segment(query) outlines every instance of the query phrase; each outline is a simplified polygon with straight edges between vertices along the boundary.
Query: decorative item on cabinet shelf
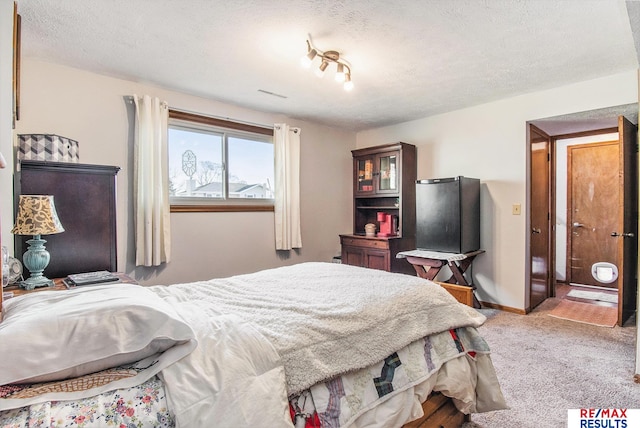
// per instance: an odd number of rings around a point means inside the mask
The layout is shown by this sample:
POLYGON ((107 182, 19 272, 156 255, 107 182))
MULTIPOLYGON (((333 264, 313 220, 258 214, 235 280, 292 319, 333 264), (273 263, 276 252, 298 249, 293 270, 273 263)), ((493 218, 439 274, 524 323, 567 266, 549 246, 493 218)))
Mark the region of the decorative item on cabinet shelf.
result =
POLYGON ((397 222, 398 217, 384 212, 377 212, 377 219, 380 224, 379 232, 378 232, 377 236, 382 237, 391 237, 397 235, 397 222))
POLYGON ((374 237, 376 233, 376 225, 372 223, 369 223, 365 225, 365 236, 370 237, 374 237))
POLYGON ((373 177, 373 162, 369 160, 368 159, 365 163, 364 179, 367 180, 371 180, 373 177))
POLYGON ((79 142, 72 139, 52 134, 18 134, 18 145, 17 158, 20 160, 29 160, 79 163, 79 142))

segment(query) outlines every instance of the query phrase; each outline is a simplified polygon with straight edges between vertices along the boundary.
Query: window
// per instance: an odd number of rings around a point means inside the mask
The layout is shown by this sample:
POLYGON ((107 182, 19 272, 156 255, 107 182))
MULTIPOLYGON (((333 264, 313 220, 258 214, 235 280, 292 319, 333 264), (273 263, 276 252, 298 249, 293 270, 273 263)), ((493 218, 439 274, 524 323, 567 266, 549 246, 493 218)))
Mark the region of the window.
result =
POLYGON ((173 110, 169 111, 168 150, 169 174, 169 189, 172 212, 181 211, 273 211, 274 186, 274 162, 273 129, 244 124, 173 110))

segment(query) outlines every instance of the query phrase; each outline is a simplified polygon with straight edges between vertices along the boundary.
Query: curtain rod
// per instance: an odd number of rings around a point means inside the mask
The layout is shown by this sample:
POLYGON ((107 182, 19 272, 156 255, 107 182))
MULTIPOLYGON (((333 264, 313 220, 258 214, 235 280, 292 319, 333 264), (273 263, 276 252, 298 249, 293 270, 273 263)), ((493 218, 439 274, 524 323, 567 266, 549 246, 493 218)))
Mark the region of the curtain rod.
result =
MULTIPOLYGON (((168 102, 164 101, 159 102, 161 103, 162 107, 169 108, 168 102)), ((129 99, 129 100, 132 104, 133 102, 134 96, 129 95, 124 97, 130 98, 129 99)), ((142 99, 142 97, 138 97, 138 99, 142 99)))
MULTIPOLYGON (((259 123, 252 122, 235 119, 233 118, 207 114, 190 110, 176 108, 169 106, 169 109, 179 112, 197 115, 204 116, 216 119, 230 121, 246 125, 255 126, 271 130, 275 129, 273 125, 267 125, 259 123)), ((132 103, 133 101, 133 96, 130 95, 129 97, 132 103)))
MULTIPOLYGON (((296 127, 289 127, 289 129, 295 133, 296 133, 300 132, 300 128, 296 127)), ((272 128, 277 129, 281 129, 281 125, 279 124, 277 124, 272 128)))

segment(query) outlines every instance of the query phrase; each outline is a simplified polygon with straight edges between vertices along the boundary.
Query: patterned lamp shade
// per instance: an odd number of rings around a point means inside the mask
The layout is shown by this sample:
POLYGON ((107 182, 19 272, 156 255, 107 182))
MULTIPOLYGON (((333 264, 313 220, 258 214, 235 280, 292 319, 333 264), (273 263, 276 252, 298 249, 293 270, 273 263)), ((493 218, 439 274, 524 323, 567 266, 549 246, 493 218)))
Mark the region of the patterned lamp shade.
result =
POLYGON ((54 203, 54 196, 50 195, 20 195, 18 210, 16 222, 10 233, 21 235, 45 235, 61 233, 65 230, 60 221, 57 214, 54 203))

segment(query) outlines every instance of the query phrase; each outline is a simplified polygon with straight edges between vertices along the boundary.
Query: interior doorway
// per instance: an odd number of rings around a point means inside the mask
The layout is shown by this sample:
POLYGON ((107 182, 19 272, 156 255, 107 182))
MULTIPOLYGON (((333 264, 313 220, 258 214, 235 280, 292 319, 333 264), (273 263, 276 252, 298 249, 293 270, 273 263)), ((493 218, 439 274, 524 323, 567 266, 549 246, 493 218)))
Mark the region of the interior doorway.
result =
MULTIPOLYGON (((558 159, 559 162, 566 161, 566 192, 556 192, 559 199, 566 193, 566 244, 564 253, 566 262, 565 282, 571 286, 585 286, 618 290, 617 270, 617 242, 609 235, 618 229, 618 217, 611 214, 619 204, 620 198, 618 182, 619 178, 619 151, 618 136, 616 131, 614 141, 599 141, 609 139, 609 134, 593 136, 594 142, 566 144, 566 159, 558 159), (594 275, 591 267, 598 262, 602 267, 611 265, 611 274, 607 279, 594 275)), ((564 141, 557 141, 556 145, 561 145, 564 141)), ((562 252, 563 248, 557 248, 556 252, 562 252)))
MULTIPOLYGON (((574 129, 558 127, 564 118, 554 118, 529 122, 528 133, 530 179, 529 177, 530 233, 529 241, 530 269, 527 280, 527 311, 531 310, 545 299, 556 295, 556 280, 563 284, 577 283, 588 286, 607 287, 607 281, 585 284, 592 275, 591 269, 597 261, 613 263, 619 268, 621 281, 609 290, 609 294, 618 292, 621 301, 618 312, 620 325, 635 312, 637 283, 635 272, 637 266, 637 225, 637 127, 621 115, 612 121, 609 110, 609 126, 599 126, 592 120, 579 121, 573 117, 568 121, 574 129), (608 189, 615 183, 620 195, 608 191, 596 198, 605 208, 595 210, 604 213, 605 220, 615 219, 615 225, 607 224, 595 226, 579 219, 578 214, 591 211, 594 206, 595 188, 589 189, 589 183, 594 184, 585 174, 594 173, 604 181, 597 187, 608 189), (539 149, 547 136, 550 146, 546 169, 539 149), (548 173, 549 200, 545 202, 540 179, 548 173), (615 253, 615 260, 597 252, 601 247, 615 253), (581 164, 603 166, 602 171, 593 171, 581 164), (540 261, 547 261, 544 254, 548 254, 548 270, 542 268, 540 261), (594 236, 602 233, 603 244, 598 244, 594 236), (552 165, 564 165, 564 172, 556 170, 552 165), (546 242, 548 253, 541 249, 540 242, 546 242), (539 235, 544 234, 546 227, 550 231, 541 240, 539 235), (574 147, 567 150, 566 140, 574 147), (629 146, 633 146, 633 154, 629 153, 629 146), (589 250, 585 255, 580 248, 589 250), (601 135, 600 141, 593 136, 601 135), (548 291, 544 289, 548 283, 548 291)), ((637 121, 638 105, 630 105, 626 115, 637 121)), ((605 223, 602 218, 595 218, 596 223, 605 223)), ((587 116, 594 117, 592 111, 587 116)))

